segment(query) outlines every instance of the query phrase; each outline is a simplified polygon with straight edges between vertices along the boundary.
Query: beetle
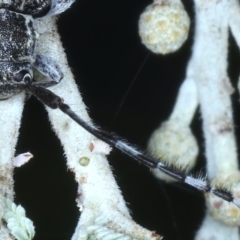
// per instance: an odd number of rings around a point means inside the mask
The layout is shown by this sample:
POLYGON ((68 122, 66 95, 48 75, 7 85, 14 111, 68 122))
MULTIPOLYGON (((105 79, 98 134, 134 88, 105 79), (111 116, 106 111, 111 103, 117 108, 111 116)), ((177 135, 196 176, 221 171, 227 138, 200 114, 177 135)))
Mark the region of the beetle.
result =
POLYGON ((73 2, 73 0, 61 1, 52 1, 48 0, 34 1, 29 0, 21 2, 16 1, 12 1, 6 4, 4 2, 0 7, 0 35, 1 39, 0 44, 0 99, 2 100, 7 99, 14 95, 31 86, 40 86, 44 88, 52 86, 59 83, 64 76, 55 60, 47 56, 36 54, 35 50, 37 42, 37 34, 34 28, 34 19, 41 17, 56 15, 66 10, 73 2), (51 79, 50 81, 42 82, 41 83, 33 81, 33 68, 35 68, 44 75, 51 79))

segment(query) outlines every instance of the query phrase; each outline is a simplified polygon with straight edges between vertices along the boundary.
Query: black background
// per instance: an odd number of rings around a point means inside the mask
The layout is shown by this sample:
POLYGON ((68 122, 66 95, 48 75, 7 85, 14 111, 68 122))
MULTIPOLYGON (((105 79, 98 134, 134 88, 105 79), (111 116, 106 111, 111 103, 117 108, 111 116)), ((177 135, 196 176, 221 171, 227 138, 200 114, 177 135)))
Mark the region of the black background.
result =
MULTIPOLYGON (((160 123, 168 118, 174 104, 179 87, 184 78, 186 65, 190 57, 194 28, 194 12, 191 1, 183 1, 188 13, 192 20, 189 38, 178 52, 165 56, 152 54, 141 44, 137 27, 139 15, 151 1, 147 0, 130 0, 114 1, 82 0, 76 2, 71 9, 61 15, 59 19, 59 29, 69 62, 81 91, 85 103, 94 122, 108 130, 115 132, 132 142, 144 148, 151 133, 160 123), (130 92, 126 92, 134 79, 130 92), (126 99, 121 106, 121 102, 126 95, 126 99)), ((33 220, 36 228, 36 235, 35 240, 66 240, 71 238, 79 217, 79 212, 75 202, 77 187, 72 173, 68 171, 59 141, 51 129, 43 105, 32 98, 26 103, 17 150, 17 153, 31 151, 35 157, 30 162, 19 169, 15 169, 15 179, 16 201, 25 207, 28 217, 33 220)), ((202 193, 178 183, 168 184, 157 181, 146 167, 140 165, 130 158, 114 150, 108 159, 134 219, 141 225, 164 236, 166 240, 191 240, 198 228, 204 215, 205 207, 202 193)), ((238 50, 231 37, 230 42, 230 62, 229 73, 235 85, 239 74, 239 61, 238 50)), ((201 152, 198 165, 195 170, 204 170, 204 154, 200 115, 198 111, 192 125, 193 130, 198 139, 201 152)), ((240 110, 238 105, 238 93, 233 96, 237 131, 240 122, 236 113, 240 110)))

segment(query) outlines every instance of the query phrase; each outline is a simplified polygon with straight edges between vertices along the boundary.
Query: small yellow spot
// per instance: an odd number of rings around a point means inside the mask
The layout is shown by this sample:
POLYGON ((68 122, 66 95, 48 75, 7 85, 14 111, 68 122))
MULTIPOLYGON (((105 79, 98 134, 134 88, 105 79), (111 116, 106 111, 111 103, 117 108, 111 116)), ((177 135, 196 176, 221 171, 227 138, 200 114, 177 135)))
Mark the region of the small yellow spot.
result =
POLYGON ((172 31, 171 38, 172 41, 177 41, 178 40, 180 36, 178 32, 174 31, 173 33, 172 31))
POLYGON ((146 36, 146 40, 149 44, 153 44, 157 43, 158 39, 156 35, 155 34, 151 34, 146 36))
POLYGON ((232 208, 231 207, 230 213, 231 217, 238 217, 240 214, 240 210, 236 207, 232 208))
POLYGON ((148 15, 144 17, 143 20, 145 23, 149 23, 152 19, 152 16, 150 15, 148 15))
POLYGON ((79 160, 80 165, 85 166, 87 166, 89 164, 90 160, 88 157, 81 157, 79 160))
POLYGON ((189 31, 189 29, 186 25, 183 29, 183 34, 186 34, 187 35, 189 31))
POLYGON ((159 21, 157 24, 157 28, 162 31, 166 30, 168 26, 168 23, 165 21, 159 21))
POLYGON ((179 14, 172 14, 171 13, 170 18, 173 22, 179 22, 180 20, 181 19, 179 14))

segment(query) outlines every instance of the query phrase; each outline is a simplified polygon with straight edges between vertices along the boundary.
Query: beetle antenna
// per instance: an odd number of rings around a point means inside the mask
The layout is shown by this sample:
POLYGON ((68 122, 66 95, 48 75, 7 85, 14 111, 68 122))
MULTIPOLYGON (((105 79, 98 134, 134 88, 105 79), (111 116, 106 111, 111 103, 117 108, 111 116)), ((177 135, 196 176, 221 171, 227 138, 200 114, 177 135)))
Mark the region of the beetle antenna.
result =
POLYGON ((211 186, 206 178, 200 177, 196 177, 190 176, 180 168, 173 165, 170 165, 161 159, 156 159, 140 150, 139 150, 119 137, 115 135, 102 130, 91 123, 89 124, 76 114, 73 111, 70 106, 64 103, 62 98, 61 98, 49 90, 40 86, 34 85, 29 82, 27 85, 28 90, 37 98, 43 103, 49 107, 53 109, 59 109, 66 114, 83 128, 96 137, 110 145, 111 147, 116 148, 132 158, 136 160, 140 163, 150 168, 156 168, 168 175, 181 182, 196 188, 201 191, 205 192, 209 192, 229 202, 233 203, 240 208, 240 201, 234 197, 230 189, 223 185, 215 186, 211 186))

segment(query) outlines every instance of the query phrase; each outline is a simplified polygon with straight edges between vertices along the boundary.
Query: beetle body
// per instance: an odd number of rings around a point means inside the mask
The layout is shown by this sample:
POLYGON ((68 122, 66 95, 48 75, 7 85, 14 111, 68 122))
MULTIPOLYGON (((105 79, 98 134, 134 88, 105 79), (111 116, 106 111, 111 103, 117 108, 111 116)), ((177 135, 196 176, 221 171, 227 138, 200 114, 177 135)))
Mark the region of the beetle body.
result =
MULTIPOLYGON (((21 71, 27 70, 32 76, 32 64, 34 61, 34 55, 36 40, 36 35, 35 31, 33 27, 33 22, 32 17, 4 9, 0 9, 0 84, 2 85, 7 84, 5 83, 14 85, 17 81, 17 77, 21 71)), ((23 89, 17 87, 17 84, 15 88, 7 88, 3 91, 0 92, 0 98, 4 99, 8 98, 17 93, 23 89)))
POLYGON ((0 100, 5 100, 25 89, 27 84, 36 84, 44 87, 48 87, 59 83, 63 77, 63 75, 57 63, 49 57, 38 54, 35 51, 35 47, 37 43, 37 34, 34 28, 34 24, 35 18, 43 17, 49 15, 54 15, 63 11, 72 4, 73 0, 57 0, 53 1, 47 0, 27 0, 25 1, 7 0, 2 4, 0 0, 0 100), (51 80, 41 83, 33 82, 33 67, 51 80))

